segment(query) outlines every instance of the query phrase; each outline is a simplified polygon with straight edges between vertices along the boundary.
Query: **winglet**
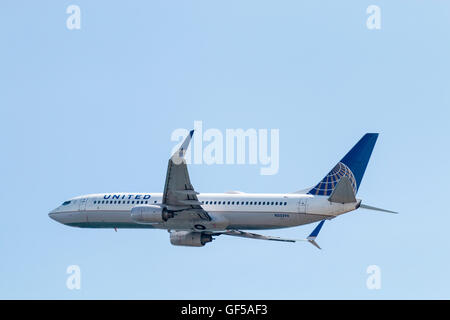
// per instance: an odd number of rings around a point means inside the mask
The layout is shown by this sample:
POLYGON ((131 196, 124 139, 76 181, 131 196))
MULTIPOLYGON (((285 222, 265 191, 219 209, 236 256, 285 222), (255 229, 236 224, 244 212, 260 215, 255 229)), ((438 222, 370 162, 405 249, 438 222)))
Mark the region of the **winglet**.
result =
POLYGON ((175 164, 179 164, 182 163, 183 160, 186 153, 186 151, 190 143, 192 137, 194 133, 194 130, 191 130, 178 150, 172 155, 172 162, 173 160, 175 164))
POLYGON ((191 130, 188 135, 185 139, 180 148, 178 151, 180 157, 184 157, 186 151, 188 147, 194 132, 194 130, 191 130))
POLYGON ((322 220, 316 227, 312 232, 307 238, 308 242, 309 242, 313 245, 319 249, 321 249, 319 245, 315 242, 315 240, 317 237, 325 221, 326 220, 322 220))

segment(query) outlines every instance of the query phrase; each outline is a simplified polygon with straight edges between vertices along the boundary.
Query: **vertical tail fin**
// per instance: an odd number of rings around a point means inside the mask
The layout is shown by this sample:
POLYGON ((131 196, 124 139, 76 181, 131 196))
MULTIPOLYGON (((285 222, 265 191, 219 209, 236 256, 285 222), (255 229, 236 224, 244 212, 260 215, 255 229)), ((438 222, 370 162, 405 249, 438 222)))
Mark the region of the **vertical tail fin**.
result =
POLYGON ((349 179, 355 195, 357 192, 369 160, 378 137, 378 133, 366 133, 359 141, 325 177, 313 188, 307 194, 330 196, 333 191, 340 180, 344 176, 349 179))

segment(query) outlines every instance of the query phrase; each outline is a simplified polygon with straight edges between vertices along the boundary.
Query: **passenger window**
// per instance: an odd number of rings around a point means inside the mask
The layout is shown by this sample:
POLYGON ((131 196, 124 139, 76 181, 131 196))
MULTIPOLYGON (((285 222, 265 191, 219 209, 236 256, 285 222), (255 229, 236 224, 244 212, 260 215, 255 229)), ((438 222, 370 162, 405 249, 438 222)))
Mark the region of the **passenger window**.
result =
POLYGON ((216 205, 216 201, 214 201, 214 205, 216 205))
POLYGON ((132 201, 132 203, 133 205, 135 201, 132 201))
POLYGON ((276 202, 275 205, 278 205, 278 202, 276 202))

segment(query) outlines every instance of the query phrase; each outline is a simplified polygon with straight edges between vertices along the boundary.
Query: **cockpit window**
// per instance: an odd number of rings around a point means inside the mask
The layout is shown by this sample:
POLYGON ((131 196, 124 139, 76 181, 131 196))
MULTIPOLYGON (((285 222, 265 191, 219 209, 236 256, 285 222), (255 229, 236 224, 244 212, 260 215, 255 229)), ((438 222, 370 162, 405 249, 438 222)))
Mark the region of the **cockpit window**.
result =
POLYGON ((65 203, 64 201, 62 205, 67 205, 71 203, 71 201, 65 201, 65 203))

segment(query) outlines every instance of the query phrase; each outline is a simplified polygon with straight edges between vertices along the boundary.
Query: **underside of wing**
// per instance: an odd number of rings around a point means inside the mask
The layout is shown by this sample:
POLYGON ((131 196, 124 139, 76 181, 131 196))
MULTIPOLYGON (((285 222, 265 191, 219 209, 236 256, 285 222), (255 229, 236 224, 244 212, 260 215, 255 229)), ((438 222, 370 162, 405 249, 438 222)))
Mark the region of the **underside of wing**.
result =
POLYGON ((238 230, 229 230, 221 232, 213 233, 211 234, 212 236, 225 235, 240 237, 253 239, 266 240, 274 241, 289 242, 293 243, 300 241, 306 241, 310 243, 319 249, 321 249, 319 245, 315 241, 323 225, 325 220, 322 220, 315 228, 311 233, 306 239, 292 239, 261 235, 259 234, 246 232, 238 230))
POLYGON ((254 239, 264 240, 279 241, 287 242, 306 241, 303 239, 287 239, 278 237, 268 236, 252 233, 242 231, 238 230, 230 230, 218 233, 216 233, 212 234, 215 235, 226 235, 240 237, 254 239))
POLYGON ((193 134, 193 129, 178 150, 175 152, 169 160, 168 165, 162 203, 168 207, 168 209, 175 213, 175 215, 180 217, 184 216, 187 218, 197 217, 201 219, 210 221, 211 219, 207 212, 202 208, 197 196, 199 193, 195 191, 190 181, 190 180, 185 159, 185 153, 193 134))

